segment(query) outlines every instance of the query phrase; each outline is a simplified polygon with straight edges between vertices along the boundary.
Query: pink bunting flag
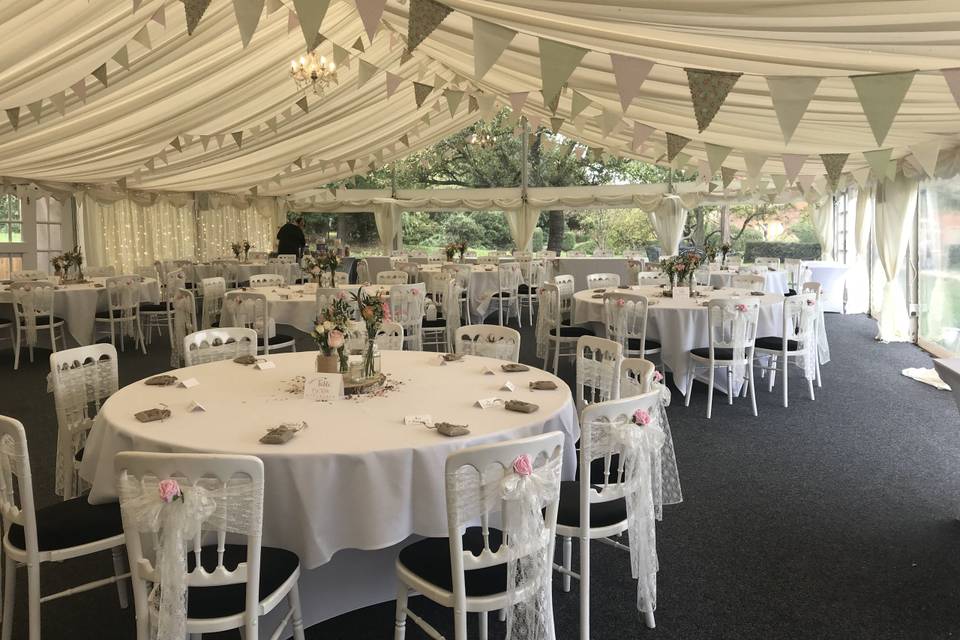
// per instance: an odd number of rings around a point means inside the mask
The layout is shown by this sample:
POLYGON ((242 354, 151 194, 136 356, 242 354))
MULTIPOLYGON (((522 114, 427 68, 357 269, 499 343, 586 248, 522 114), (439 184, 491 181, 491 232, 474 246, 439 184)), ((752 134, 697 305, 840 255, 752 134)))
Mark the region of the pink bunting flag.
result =
POLYGON ((642 123, 636 122, 634 124, 633 137, 631 143, 631 149, 635 151, 642 146, 655 130, 654 128, 642 123))
POLYGON ((942 69, 941 71, 952 94, 959 107, 960 105, 960 67, 956 68, 942 69))
POLYGON ((509 94, 509 99, 511 104, 511 108, 518 116, 522 111, 523 107, 528 97, 529 93, 527 90, 523 92, 517 92, 509 94))
POLYGON ((379 27, 381 18, 386 4, 386 0, 356 0, 356 7, 360 16, 369 39, 372 42, 379 27))
POLYGON ((654 63, 648 60, 615 54, 610 54, 612 66, 615 77, 623 111, 627 110, 633 100, 638 94, 641 86, 647 77, 654 63))

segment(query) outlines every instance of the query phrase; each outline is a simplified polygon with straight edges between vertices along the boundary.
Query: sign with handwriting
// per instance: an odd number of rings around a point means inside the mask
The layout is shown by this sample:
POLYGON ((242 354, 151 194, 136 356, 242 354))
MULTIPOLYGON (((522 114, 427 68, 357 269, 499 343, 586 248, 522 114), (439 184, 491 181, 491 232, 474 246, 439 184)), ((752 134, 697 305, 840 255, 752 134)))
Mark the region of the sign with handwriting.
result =
POLYGON ((306 376, 304 387, 304 397, 306 400, 319 401, 331 401, 341 399, 344 394, 344 390, 343 375, 338 373, 311 373, 306 376))

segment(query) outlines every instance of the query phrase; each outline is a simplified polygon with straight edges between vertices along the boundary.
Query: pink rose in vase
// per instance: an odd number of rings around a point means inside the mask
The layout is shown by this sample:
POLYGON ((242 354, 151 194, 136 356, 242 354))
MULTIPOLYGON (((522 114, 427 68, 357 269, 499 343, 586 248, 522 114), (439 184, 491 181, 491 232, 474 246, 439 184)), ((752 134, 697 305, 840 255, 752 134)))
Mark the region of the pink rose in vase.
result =
POLYGON ((332 349, 337 349, 343 346, 345 338, 343 333, 336 329, 332 329, 334 330, 329 331, 327 337, 327 342, 328 346, 332 349))

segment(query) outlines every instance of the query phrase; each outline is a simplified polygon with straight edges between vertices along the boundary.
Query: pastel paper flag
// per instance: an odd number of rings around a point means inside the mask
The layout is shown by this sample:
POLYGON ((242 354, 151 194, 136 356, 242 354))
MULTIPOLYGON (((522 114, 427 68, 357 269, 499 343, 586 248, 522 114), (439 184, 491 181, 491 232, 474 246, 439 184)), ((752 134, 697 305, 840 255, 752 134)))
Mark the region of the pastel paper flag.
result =
POLYGON ((522 111, 530 92, 525 91, 523 92, 518 92, 510 93, 508 97, 510 102, 512 111, 519 115, 522 111))
POLYGON ((106 63, 104 63, 98 67, 91 73, 104 87, 108 87, 108 83, 106 63))
POLYGON ((819 154, 825 169, 831 191, 835 191, 839 184, 839 180, 844 166, 848 158, 849 154, 845 153, 836 153, 832 154, 819 154))
POLYGON ((787 177, 783 174, 771 174, 771 178, 772 180, 777 194, 783 192, 786 187, 787 183, 787 177))
POLYGON ((863 156, 872 170, 875 177, 881 180, 885 177, 893 149, 890 148, 876 150, 863 152, 863 156))
POLYGON ((306 96, 304 96, 295 103, 304 113, 308 113, 309 109, 308 101, 306 96))
MULTIPOLYGON (((386 79, 386 88, 387 96, 390 97, 398 88, 402 80, 401 76, 388 72, 385 73, 386 79)), ((422 102, 418 100, 418 108, 422 102)))
POLYGON ((878 146, 882 145, 915 75, 916 71, 851 76, 850 79, 854 86, 861 104, 878 146))
POLYGON ((243 134, 242 129, 241 131, 233 132, 231 134, 239 150, 242 148, 243 134))
POLYGON ((711 175, 719 171, 723 163, 731 152, 732 148, 720 145, 705 143, 705 149, 710 168, 711 175))
POLYGON ((909 146, 909 148, 912 154, 927 175, 932 178, 934 176, 941 146, 941 141, 937 140, 927 142, 909 146))
POLYGON ((333 52, 334 64, 339 67, 344 66, 344 63, 348 60, 350 56, 349 51, 335 44, 333 44, 333 52))
POLYGON ((166 28, 165 7, 161 7, 156 10, 156 12, 152 15, 151 20, 157 23, 166 28))
POLYGON ((139 43, 139 44, 147 49, 151 49, 152 46, 150 38, 149 33, 146 26, 144 26, 133 36, 133 40, 139 43))
POLYGON ((616 54, 610 54, 612 67, 616 82, 623 112, 625 112, 639 92, 641 86, 647 77, 654 63, 649 60, 616 54))
POLYGON ((352 48, 357 51, 362 53, 366 50, 362 40, 362 37, 358 36, 355 42, 353 43, 352 48))
POLYGON ((451 117, 454 116, 464 95, 464 91, 447 89, 444 93, 447 101, 448 107, 451 117))
POLYGON ((540 92, 543 98, 544 106, 546 108, 555 116, 559 105, 560 92, 554 95, 552 99, 548 100, 547 94, 541 89, 540 92))
POLYGON ((550 118, 551 128, 552 133, 555 134, 559 133, 564 121, 562 118, 556 117, 552 117, 554 118, 550 118))
POLYGON ((372 42, 379 27, 383 12, 386 4, 386 0, 355 0, 357 10, 360 16, 369 39, 372 42))
POLYGON ((115 53, 111 58, 125 69, 129 71, 129 57, 127 47, 123 46, 122 48, 115 53))
POLYGON ((667 149, 667 161, 671 163, 676 156, 690 141, 690 139, 680 135, 671 133, 666 133, 667 149))
POLYGON ((502 26, 473 18, 473 45, 475 77, 480 80, 496 62, 518 32, 502 26))
POLYGON ((374 65, 362 59, 359 60, 358 71, 358 87, 362 86, 372 78, 376 74, 379 69, 374 65))
POLYGON ((407 49, 412 52, 418 45, 433 32, 436 27, 452 12, 450 8, 434 0, 410 0, 409 7, 407 49))
POLYGON ((284 5, 282 0, 268 0, 267 5, 267 10, 268 16, 278 10, 283 9, 284 5))
POLYGON ((297 29, 300 25, 299 20, 295 12, 291 10, 288 10, 288 14, 287 31, 288 35, 297 29))
POLYGON ((312 50, 318 33, 320 31, 323 20, 330 4, 330 0, 292 0, 296 10, 297 16, 304 38, 307 51, 312 50))
POLYGON ((575 119, 586 108, 591 104, 591 100, 574 89, 572 92, 571 105, 571 119, 575 119))
POLYGON ((698 69, 685 68, 688 79, 688 83, 699 132, 703 132, 709 125, 724 102, 732 88, 742 74, 737 73, 698 69))
POLYGON ((722 179, 722 184, 724 189, 728 188, 736 176, 736 169, 728 167, 721 167, 720 171, 722 179))
POLYGON ((609 137, 622 121, 622 114, 612 109, 604 108, 602 113, 600 116, 600 124, 601 132, 604 138, 609 137))
POLYGON ((86 84, 84 79, 82 79, 72 85, 71 86, 71 90, 83 101, 85 101, 86 95, 86 84))
POLYGON ((417 108, 421 108, 425 100, 429 95, 433 91, 434 87, 425 83, 414 82, 413 84, 415 92, 415 97, 417 108))
POLYGON ((273 133, 277 133, 278 129, 278 122, 277 117, 273 117, 265 121, 267 128, 273 133))
POLYGON ((494 110, 496 97, 491 94, 480 94, 477 99, 480 109, 481 117, 486 120, 488 120, 492 117, 494 110))
POLYGON ((179 136, 171 140, 170 145, 172 147, 179 152, 182 152, 182 144, 179 136))
POLYGON ((941 72, 944 77, 951 92, 959 108, 960 106, 960 67, 956 68, 942 69, 941 72))
POLYGON ((781 158, 784 166, 787 181, 792 184, 797 178, 808 156, 804 154, 782 154, 781 158))
POLYGON ((242 46, 246 48, 252 38, 260 19, 263 9, 265 0, 233 0, 234 11, 241 37, 242 46))
POLYGON ((42 114, 42 106, 43 98, 35 102, 28 104, 27 108, 36 123, 40 125, 42 114))
POLYGON ((553 103, 555 99, 558 99, 562 88, 587 52, 587 50, 577 46, 538 37, 542 86, 545 104, 553 103))
POLYGON ((185 15, 188 35, 192 35, 193 31, 195 30, 209 5, 212 0, 182 0, 184 4, 185 15))
POLYGON ((61 115, 65 114, 66 95, 64 91, 61 91, 57 93, 50 96, 50 99, 56 109, 61 115))
POLYGON ((817 77, 785 76, 770 76, 766 79, 776 115, 786 144, 788 144, 807 109, 811 100, 817 89, 821 79, 817 77))
POLYGON ((691 155, 681 152, 676 155, 671 164, 675 169, 681 169, 687 165, 691 158, 691 155))
POLYGON ((868 183, 871 172, 871 168, 868 166, 850 172, 858 186, 862 189, 866 188, 868 183))
POLYGON ((475 96, 469 94, 468 99, 468 113, 472 113, 480 109, 479 102, 475 96))
POLYGON ((633 136, 632 137, 630 148, 635 151, 642 146, 655 130, 654 128, 642 123, 634 122, 633 136))
POLYGON ((206 152, 208 148, 211 139, 211 135, 200 135, 199 137, 204 152, 206 152))
POLYGON ((744 153, 744 160, 746 167, 748 177, 752 183, 756 183, 759 178, 761 170, 767 159, 768 156, 754 153, 744 153))
POLYGON ((12 127, 15 131, 18 130, 20 118, 20 107, 19 106, 15 107, 6 109, 6 113, 9 121, 12 127))

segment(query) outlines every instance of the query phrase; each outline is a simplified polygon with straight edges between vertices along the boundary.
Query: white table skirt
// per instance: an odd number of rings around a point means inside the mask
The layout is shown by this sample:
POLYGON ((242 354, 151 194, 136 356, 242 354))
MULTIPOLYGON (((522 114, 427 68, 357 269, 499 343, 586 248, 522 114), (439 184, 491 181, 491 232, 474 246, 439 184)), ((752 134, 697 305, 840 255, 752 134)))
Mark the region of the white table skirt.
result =
MULTIPOLYGON (((768 293, 785 294, 789 292, 788 275, 786 271, 780 270, 776 271, 765 271, 761 273, 765 279, 764 291, 768 293)), ((732 286, 732 279, 737 273, 730 271, 715 271, 710 273, 710 286, 723 288, 732 286)))
MULTIPOLYGON (((469 298, 469 310, 474 321, 481 321, 491 310, 496 312, 496 307, 490 308, 491 296, 499 291, 499 269, 495 267, 488 268, 484 266, 474 265, 471 272, 469 298)), ((421 274, 440 271, 442 267, 435 265, 427 265, 421 268, 421 274)), ((421 282, 425 277, 421 275, 421 282)))
MULTIPOLYGON (((654 302, 648 309, 647 338, 657 340, 662 345, 661 362, 674 373, 673 383, 682 393, 686 393, 686 382, 689 369, 689 359, 687 353, 690 349, 709 346, 708 320, 706 307, 698 303, 702 300, 660 298, 654 297, 663 290, 658 287, 633 287, 634 291, 644 294, 654 302)), ((759 298, 760 308, 758 327, 758 336, 780 336, 782 332, 782 306, 783 296, 776 294, 767 294, 759 298)), ((592 299, 592 290, 574 293, 573 319, 576 324, 594 323, 599 335, 604 335, 602 299, 592 299)), ((753 300, 747 291, 727 289, 723 291, 710 292, 712 297, 731 297, 738 294, 753 300)), ((725 376, 717 375, 716 384, 725 388, 725 376)))
MULTIPOLYGON (((96 312, 107 310, 108 306, 106 291, 103 286, 107 278, 99 277, 91 277, 88 284, 72 285, 57 285, 54 297, 54 314, 64 319, 68 333, 78 345, 85 346, 94 343, 95 317, 96 312)), ((159 283, 155 278, 144 278, 141 287, 141 302, 156 303, 161 299, 159 283)), ((6 286, 0 288, 0 305, 6 306, 1 316, 13 318, 12 295, 6 286)))
POLYGON ((828 261, 803 261, 803 265, 806 269, 806 281, 820 282, 821 286, 821 298, 823 310, 827 312, 843 313, 843 306, 844 290, 846 278, 849 268, 846 264, 828 261))
POLYGON ((946 358, 942 359, 933 359, 935 368, 941 379, 949 385, 959 410, 960 408, 960 358, 946 358))
POLYGON ((579 425, 570 390, 560 379, 538 369, 523 373, 483 375, 484 365, 499 371, 500 361, 468 356, 463 362, 441 365, 439 356, 430 353, 386 351, 382 355, 383 370, 399 385, 383 395, 325 403, 310 402, 285 390, 292 378, 313 372, 316 351, 270 355, 277 368, 260 371, 224 360, 172 372, 180 378, 195 377, 201 384, 190 389, 150 387, 139 381, 119 391, 104 404, 87 442, 80 475, 92 483, 91 503, 115 500, 113 457, 119 451, 210 452, 257 455, 264 461, 266 487, 263 543, 296 551, 305 569, 321 566, 342 549, 385 549, 413 535, 442 536, 447 530, 443 467, 448 454, 466 446, 555 431, 565 433, 564 478, 573 478, 579 425), (505 395, 497 390, 508 378, 518 386, 509 397, 531 401, 541 408, 533 414, 512 413, 500 408, 485 410, 472 406, 477 399, 505 395), (403 417, 411 412, 470 426, 470 436, 449 439, 420 425, 403 425, 403 417), (311 425, 284 446, 261 445, 258 440, 270 426, 305 420, 311 425), (174 414, 162 423, 139 424, 133 413, 164 403, 174 414), (535 392, 528 390, 529 380, 554 380, 559 390, 535 392), (185 408, 192 399, 205 405, 205 413, 188 413, 185 408))

